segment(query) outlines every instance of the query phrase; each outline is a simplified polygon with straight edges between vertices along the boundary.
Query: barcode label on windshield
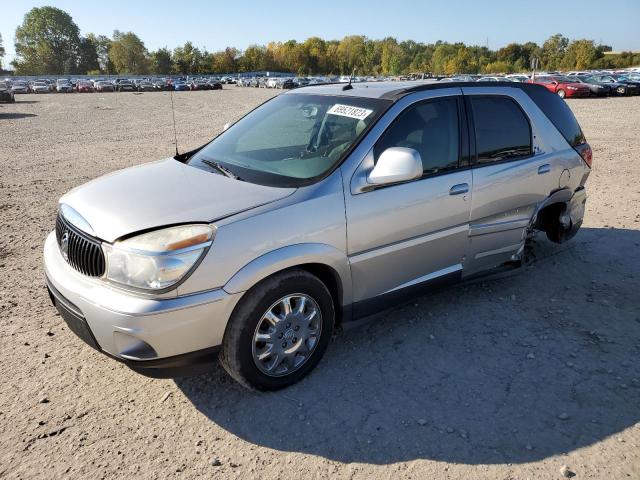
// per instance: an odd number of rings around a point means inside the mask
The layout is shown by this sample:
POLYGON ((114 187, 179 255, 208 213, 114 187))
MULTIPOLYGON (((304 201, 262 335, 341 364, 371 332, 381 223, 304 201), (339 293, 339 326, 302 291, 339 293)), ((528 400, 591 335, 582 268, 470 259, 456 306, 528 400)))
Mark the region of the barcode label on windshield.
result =
POLYGON ((360 120, 364 119, 372 113, 372 110, 353 106, 340 104, 336 104, 330 108, 327 113, 335 115, 343 116, 360 120))

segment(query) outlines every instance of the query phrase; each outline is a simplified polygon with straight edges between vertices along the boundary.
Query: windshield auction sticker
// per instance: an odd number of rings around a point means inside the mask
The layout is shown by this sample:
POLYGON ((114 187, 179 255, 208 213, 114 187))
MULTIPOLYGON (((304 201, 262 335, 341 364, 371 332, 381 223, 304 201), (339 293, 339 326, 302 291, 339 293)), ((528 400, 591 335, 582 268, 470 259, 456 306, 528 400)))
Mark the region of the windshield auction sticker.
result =
POLYGON ((327 111, 328 115, 329 114, 337 115, 356 119, 363 120, 372 113, 372 110, 353 106, 340 104, 336 104, 327 111))

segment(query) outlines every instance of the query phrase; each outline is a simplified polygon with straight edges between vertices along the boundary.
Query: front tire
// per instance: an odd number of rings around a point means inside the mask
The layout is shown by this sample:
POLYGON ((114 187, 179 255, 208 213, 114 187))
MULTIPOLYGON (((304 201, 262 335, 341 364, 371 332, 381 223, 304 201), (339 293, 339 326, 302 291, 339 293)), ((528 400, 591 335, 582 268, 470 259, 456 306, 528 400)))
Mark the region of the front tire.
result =
POLYGON ((333 299, 327 287, 316 277, 301 269, 291 269, 277 274, 262 281, 247 292, 236 307, 230 318, 223 341, 220 357, 221 364, 232 377, 247 388, 266 391, 282 389, 299 381, 315 367, 322 357, 331 339, 335 320, 335 311, 333 299))

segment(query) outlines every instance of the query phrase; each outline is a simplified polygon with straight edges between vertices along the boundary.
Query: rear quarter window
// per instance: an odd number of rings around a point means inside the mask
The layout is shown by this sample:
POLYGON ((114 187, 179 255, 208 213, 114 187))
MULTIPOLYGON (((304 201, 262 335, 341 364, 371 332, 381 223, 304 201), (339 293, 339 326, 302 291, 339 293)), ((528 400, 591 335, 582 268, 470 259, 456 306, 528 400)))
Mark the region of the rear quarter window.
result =
POLYGON ((523 89, 554 125, 572 147, 577 146, 586 142, 584 135, 576 119, 571 110, 565 101, 557 95, 552 93, 545 89, 531 85, 523 89))

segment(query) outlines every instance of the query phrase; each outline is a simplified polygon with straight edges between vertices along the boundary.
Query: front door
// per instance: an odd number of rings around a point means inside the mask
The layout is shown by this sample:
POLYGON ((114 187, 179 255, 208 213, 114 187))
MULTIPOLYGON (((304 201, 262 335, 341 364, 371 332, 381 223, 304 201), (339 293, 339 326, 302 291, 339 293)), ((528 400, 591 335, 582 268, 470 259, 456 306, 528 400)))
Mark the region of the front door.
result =
POLYGON ((408 147, 419 151, 423 165, 423 176, 415 181, 358 192, 345 192, 349 259, 351 264, 353 288, 356 315, 372 313, 358 310, 359 305, 364 306, 368 300, 381 299, 387 295, 444 278, 460 277, 468 243, 468 227, 471 199, 472 171, 464 165, 463 140, 461 133, 462 97, 453 95, 414 103, 405 109, 381 136, 369 154, 370 166, 374 164, 385 149, 392 147, 408 147))

